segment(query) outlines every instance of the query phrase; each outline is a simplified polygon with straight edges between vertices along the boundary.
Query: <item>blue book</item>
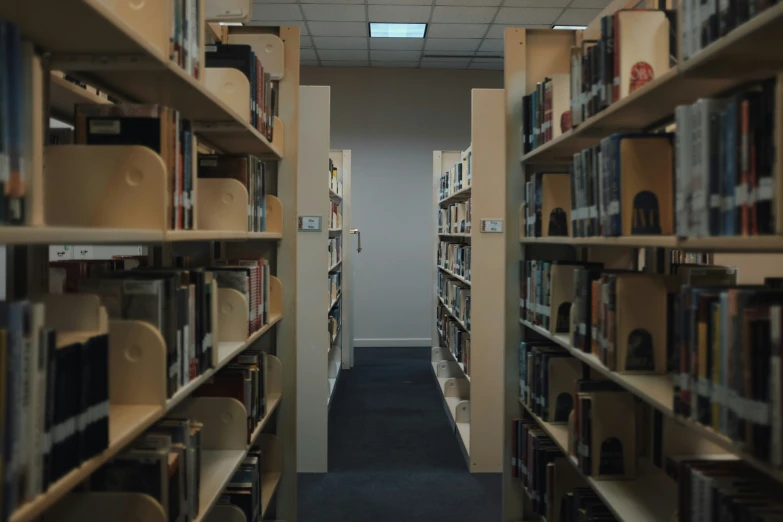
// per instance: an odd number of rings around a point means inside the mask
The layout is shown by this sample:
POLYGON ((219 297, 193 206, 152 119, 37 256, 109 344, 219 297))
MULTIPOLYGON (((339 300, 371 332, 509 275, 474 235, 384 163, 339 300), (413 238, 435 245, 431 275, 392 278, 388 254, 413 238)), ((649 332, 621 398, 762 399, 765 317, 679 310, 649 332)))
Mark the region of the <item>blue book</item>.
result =
POLYGON ((621 203, 621 182, 620 161, 620 134, 615 134, 611 136, 609 143, 609 149, 606 153, 605 160, 610 162, 609 169, 609 183, 608 192, 609 198, 608 203, 609 219, 610 227, 608 236, 619 236, 622 234, 621 203))

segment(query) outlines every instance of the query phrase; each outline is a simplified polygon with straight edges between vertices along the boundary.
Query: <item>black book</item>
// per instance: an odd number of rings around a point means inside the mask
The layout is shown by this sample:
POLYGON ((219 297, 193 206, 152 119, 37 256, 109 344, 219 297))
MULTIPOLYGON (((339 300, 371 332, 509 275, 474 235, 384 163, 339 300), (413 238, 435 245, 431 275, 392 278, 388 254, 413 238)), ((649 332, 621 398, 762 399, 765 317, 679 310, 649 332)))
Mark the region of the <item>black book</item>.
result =
POLYGON ((527 153, 531 152, 532 148, 531 138, 532 130, 531 120, 532 102, 530 94, 522 97, 523 125, 523 152, 527 153))
POLYGON ((91 377, 91 384, 93 388, 92 399, 90 405, 95 415, 90 428, 90 436, 91 450, 87 458, 93 458, 109 447, 109 412, 110 408, 109 367, 109 338, 108 334, 93 336, 89 341, 93 369, 91 377))
POLYGON ((251 125, 257 128, 258 116, 258 106, 256 82, 257 78, 255 69, 256 65, 256 56, 250 45, 238 44, 223 44, 221 45, 209 45, 205 47, 205 61, 206 67, 223 68, 233 68, 239 70, 248 78, 250 85, 250 93, 251 97, 250 102, 251 125))
MULTIPOLYGON (((46 389, 44 423, 44 429, 46 436, 51 439, 54 425, 54 420, 55 402, 57 394, 56 389, 56 363, 57 359, 56 354, 56 332, 51 329, 41 329, 41 350, 46 350, 46 361, 47 365, 46 376, 46 389)), ((44 445, 42 460, 43 490, 46 491, 52 482, 52 449, 51 444, 44 445)))
POLYGON ((77 418, 80 412, 81 392, 81 343, 74 343, 57 349, 55 353, 56 363, 55 393, 54 424, 52 442, 52 472, 51 479, 54 483, 80 464, 80 438, 76 423, 77 418))
POLYGON ((775 234, 774 202, 775 198, 774 182, 775 156, 776 155, 774 140, 775 130, 774 115, 776 110, 775 101, 776 81, 772 79, 762 83, 762 91, 754 137, 756 145, 756 178, 754 182, 756 197, 756 218, 758 234, 775 234))

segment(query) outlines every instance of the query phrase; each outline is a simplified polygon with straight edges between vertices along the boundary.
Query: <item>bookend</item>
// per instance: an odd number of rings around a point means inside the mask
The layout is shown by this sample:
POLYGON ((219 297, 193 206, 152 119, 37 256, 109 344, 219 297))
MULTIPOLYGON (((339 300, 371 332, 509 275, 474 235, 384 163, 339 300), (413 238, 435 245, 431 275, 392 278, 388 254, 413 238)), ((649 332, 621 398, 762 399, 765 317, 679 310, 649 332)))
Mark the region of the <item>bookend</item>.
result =
POLYGON ((458 403, 456 407, 456 411, 455 420, 458 423, 463 423, 470 424, 470 400, 463 400, 458 403))
POLYGON ((117 522, 167 522, 167 517, 161 505, 149 495, 140 493, 120 492, 91 492, 89 493, 72 493, 66 496, 46 513, 43 517, 44 522, 83 522, 89 520, 106 520, 111 519, 117 522))
POLYGON ((241 116, 242 121, 249 124, 250 120, 250 112, 248 108, 248 102, 251 98, 249 81, 245 75, 238 69, 232 68, 220 68, 206 67, 204 70, 204 81, 206 88, 232 109, 237 114, 241 116))
POLYGON ((203 423, 203 429, 201 434, 202 450, 239 450, 243 452, 247 449, 247 413, 244 405, 234 398, 222 397, 193 397, 175 410, 175 416, 193 419, 203 423))
POLYGON ((248 231, 248 202, 249 198, 247 189, 240 181, 230 179, 197 178, 198 191, 196 211, 200 229, 205 230, 248 231))
POLYGON ((446 348, 442 347, 432 348, 431 362, 448 361, 452 361, 453 359, 452 353, 446 348))
POLYGON ((139 35, 138 40, 149 42, 160 56, 169 56, 169 33, 171 26, 171 1, 107 0, 102 0, 97 4, 101 4, 110 10, 117 17, 112 22, 121 26, 125 25, 129 29, 139 35))
POLYGON ((45 148, 44 189, 44 220, 47 225, 106 228, 154 229, 163 231, 168 228, 167 214, 169 190, 166 168, 160 156, 147 147, 137 146, 54 145, 45 148))
POLYGON ((590 435, 591 446, 588 450, 592 453, 590 475, 596 480, 632 479, 636 477, 636 420, 635 398, 632 394, 625 392, 601 392, 592 394, 592 403, 590 435))
POLYGON ((266 207, 266 232, 273 233, 278 233, 282 234, 282 225, 283 207, 280 199, 273 195, 265 195, 266 207))
POLYGON ((218 323, 221 326, 218 334, 218 342, 244 342, 248 339, 249 319, 249 305, 247 300, 241 293, 236 290, 225 288, 218 288, 218 312, 219 316, 218 323))
POLYGON ((666 343, 667 318, 665 313, 667 296, 666 288, 662 279, 653 275, 618 276, 616 290, 616 323, 615 354, 610 354, 607 360, 616 362, 616 367, 609 367, 621 373, 665 373, 667 364, 666 343))
POLYGON ((461 399, 470 399, 470 383, 466 378, 450 378, 443 383, 444 396, 448 398, 451 397, 461 399))
POLYGON ((459 363, 453 360, 443 360, 438 362, 437 367, 437 377, 442 378, 461 377, 463 373, 459 365, 459 363))
POLYGON ((283 121, 276 116, 274 116, 273 131, 272 147, 278 151, 282 157, 284 153, 285 149, 285 145, 284 136, 285 134, 283 121))
POLYGON ((281 398, 282 394, 282 364, 279 358, 269 354, 265 354, 265 372, 267 392, 267 418, 270 414, 273 403, 281 398))
POLYGON ((285 72, 284 53, 284 43, 281 38, 273 34, 252 32, 245 33, 238 30, 233 31, 229 34, 228 43, 233 44, 241 44, 250 45, 252 49, 262 63, 265 73, 270 73, 272 80, 279 80, 284 78, 285 72))

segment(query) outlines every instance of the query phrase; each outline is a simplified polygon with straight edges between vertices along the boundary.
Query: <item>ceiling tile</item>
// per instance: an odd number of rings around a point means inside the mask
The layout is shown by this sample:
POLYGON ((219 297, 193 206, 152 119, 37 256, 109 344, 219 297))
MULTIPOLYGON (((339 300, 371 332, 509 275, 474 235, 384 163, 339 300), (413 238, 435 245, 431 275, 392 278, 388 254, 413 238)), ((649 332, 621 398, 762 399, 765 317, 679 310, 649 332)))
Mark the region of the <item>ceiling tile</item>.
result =
POLYGON ((373 62, 380 61, 418 61, 421 56, 421 51, 401 51, 379 50, 371 50, 370 57, 373 62))
POLYGON ((372 66, 375 67, 388 67, 411 68, 417 68, 420 62, 416 61, 373 61, 372 66))
POLYGON ((366 22, 365 9, 363 5, 349 5, 307 4, 302 6, 306 20, 311 21, 362 22, 366 22))
POLYGON ((318 53, 321 60, 357 60, 368 59, 367 51, 361 50, 320 50, 320 48, 318 53))
POLYGON ((585 8, 602 9, 609 4, 609 0, 574 0, 569 4, 569 8, 585 8))
POLYGON ((422 61, 421 66, 423 68, 430 68, 453 69, 465 69, 471 60, 451 61, 436 61, 428 60, 426 61, 422 61))
POLYGON ((449 6, 465 6, 472 7, 499 6, 502 0, 436 0, 436 5, 449 6))
POLYGON ((501 52, 502 54, 504 47, 504 41, 501 39, 485 39, 481 44, 479 48, 480 51, 501 52))
POLYGON ((501 57, 495 57, 491 58, 487 57, 476 56, 473 60, 474 64, 475 62, 486 63, 499 63, 497 62, 503 63, 503 58, 501 57))
POLYGON ((499 11, 496 21, 499 23, 510 24, 552 24, 562 11, 560 8, 524 8, 503 7, 499 11))
POLYGON ((369 38, 370 49, 389 50, 418 50, 422 49, 424 39, 404 38, 369 38))
POLYGON ((369 66, 369 61, 366 59, 362 60, 352 60, 348 61, 344 60, 328 60, 326 61, 322 60, 321 63, 324 66, 334 66, 338 67, 343 66, 369 66))
POLYGON ((268 26, 272 27, 289 26, 300 26, 300 35, 309 35, 308 29, 304 21, 300 20, 292 20, 286 21, 272 22, 266 20, 262 21, 252 21, 244 25, 264 27, 268 26))
MULTIPOLYGON (((547 8, 556 8, 558 7, 563 8, 569 5, 569 0, 506 0, 503 5, 505 7, 513 7, 528 8, 532 7, 547 8)), ((599 0, 605 3, 608 0, 599 0)))
POLYGON ((314 49, 301 49, 300 52, 300 60, 317 60, 317 58, 316 53, 314 49))
POLYGON ((308 36, 301 36, 300 39, 300 48, 304 49, 307 48, 311 48, 313 47, 312 38, 308 36))
POLYGON ((497 57, 502 60, 504 54, 503 50, 500 51, 477 51, 476 53, 476 57, 482 57, 486 58, 497 57))
POLYGON ((488 24, 431 24, 427 31, 427 38, 482 38, 488 28, 488 24))
POLYGON ((458 57, 454 57, 444 56, 439 53, 425 53, 425 55, 422 59, 422 62, 451 62, 456 63, 461 62, 465 62, 466 64, 471 61, 472 57, 466 57, 464 54, 458 57))
POLYGON ((565 10, 561 16, 557 20, 557 25, 589 25, 601 13, 602 9, 572 9, 570 8, 565 10))
POLYGON ((449 51, 447 50, 458 51, 475 51, 481 42, 481 39, 427 39, 425 46, 425 50, 431 50, 435 51, 440 50, 449 51))
POLYGON ((358 22, 308 22, 312 36, 367 36, 368 26, 366 23, 358 22))
POLYGON ((487 23, 491 22, 497 9, 490 7, 459 7, 437 6, 433 9, 432 23, 487 23))
POLYGON ((255 21, 262 21, 266 22, 275 21, 301 20, 303 19, 298 5, 294 4, 265 4, 258 5, 256 9, 253 9, 252 18, 255 21))
POLYGON ((429 6, 432 4, 431 0, 368 0, 368 5, 425 5, 429 6))
POLYGON ((346 4, 363 5, 365 1, 361 0, 300 0, 299 3, 304 4, 346 4))
POLYGON ((385 5, 372 5, 368 7, 368 16, 370 22, 392 22, 415 23, 427 23, 430 18, 431 6, 407 6, 385 5))
POLYGON ((474 62, 467 68, 472 69, 498 70, 503 70, 504 66, 502 62, 497 63, 479 62, 474 62))
POLYGON ((313 37, 314 42, 319 50, 324 49, 353 50, 359 49, 366 50, 368 45, 367 42, 367 38, 363 37, 313 37))

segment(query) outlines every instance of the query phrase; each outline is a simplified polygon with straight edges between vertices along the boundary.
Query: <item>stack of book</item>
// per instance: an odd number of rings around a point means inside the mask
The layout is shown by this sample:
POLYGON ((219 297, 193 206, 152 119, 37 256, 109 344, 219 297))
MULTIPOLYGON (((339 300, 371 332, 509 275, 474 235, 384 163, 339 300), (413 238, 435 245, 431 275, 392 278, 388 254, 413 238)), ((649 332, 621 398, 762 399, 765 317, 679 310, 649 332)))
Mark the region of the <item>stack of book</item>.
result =
POLYGON ((573 399, 572 395, 574 383, 581 377, 581 364, 567 352, 550 342, 534 342, 522 341, 520 345, 519 359, 520 363, 520 399, 531 411, 545 422, 558 423, 567 423, 573 408, 573 399))
POLYGON ((170 521, 185 520, 196 520, 201 505, 199 501, 201 473, 201 432, 203 425, 195 420, 172 418, 160 422, 141 436, 129 447, 91 475, 88 481, 89 489, 93 491, 130 492, 147 494, 157 501, 170 521))
POLYGON ((207 382, 194 392, 194 396, 207 397, 225 397, 234 398, 244 405, 247 415, 247 440, 249 444, 256 427, 266 415, 267 384, 268 380, 265 371, 265 355, 261 349, 250 347, 237 356, 207 382))
POLYGON ((328 250, 328 267, 331 267, 338 263, 342 258, 341 253, 341 237, 340 236, 329 239, 328 250))
POLYGON ((134 270, 106 273, 78 281, 78 291, 99 296, 111 319, 120 319, 144 321, 158 329, 166 342, 167 354, 167 393, 170 398, 180 389, 212 366, 213 339, 212 332, 211 302, 216 296, 212 296, 213 271, 196 268, 186 269, 168 268, 142 268, 134 270))
POLYGON ((109 443, 109 369, 108 334, 90 334, 79 332, 57 332, 45 326, 45 305, 28 301, 4 302, 0 303, 0 362, 0 390, 0 437, 2 441, 2 459, 4 463, 2 517, 6 521, 16 507, 31 500, 68 473, 107 448, 109 443))
POLYGON ((217 501, 217 505, 232 505, 242 510, 247 521, 261 520, 261 514, 262 484, 261 479, 263 471, 263 457, 261 449, 257 447, 253 447, 248 450, 248 454, 240 465, 223 492, 217 501))
POLYGON ((783 316, 783 293, 780 279, 767 279, 764 286, 683 286, 675 302, 673 341, 679 362, 679 374, 675 380, 673 408, 676 414, 698 422, 730 438, 743 450, 777 467, 783 467, 783 433, 781 421, 783 414, 782 385, 780 356, 781 352, 783 316))
POLYGON ((169 47, 169 56, 171 60, 184 69, 187 73, 196 78, 200 78, 202 73, 201 52, 202 45, 201 36, 204 23, 204 15, 201 11, 201 2, 197 0, 179 0, 172 3, 170 40, 169 47))
POLYGON ((33 178, 30 170, 32 163, 31 158, 26 158, 25 145, 30 137, 26 135, 28 124, 33 119, 33 70, 34 47, 31 42, 24 40, 18 27, 14 24, 0 19, 0 40, 3 44, 0 48, 0 224, 21 225, 25 223, 25 202, 26 184, 33 178))
POLYGON ((277 95, 269 73, 265 73, 262 63, 250 45, 233 44, 206 45, 206 67, 213 68, 232 68, 241 71, 247 78, 250 84, 250 124, 258 130, 271 142, 273 138, 273 123, 276 112, 277 95))
POLYGON ((207 269, 212 271, 219 287, 224 288, 230 288, 237 291, 245 297, 249 305, 248 328, 248 337, 269 323, 269 314, 270 310, 269 303, 271 274, 269 260, 262 258, 249 260, 237 260, 229 261, 224 265, 217 265, 207 269))
POLYGON ((609 16, 601 17, 601 37, 597 40, 584 40, 580 46, 571 48, 571 125, 575 127, 612 104, 624 98, 636 90, 666 73, 675 61, 677 50, 676 26, 677 11, 637 9, 622 9, 609 16))
POLYGON ((438 232, 445 234, 470 234, 471 230, 472 208, 472 204, 470 198, 467 201, 450 204, 445 208, 438 209, 438 232))
POLYGON ((443 268, 469 281, 470 280, 471 254, 471 246, 459 243, 439 242, 437 255, 438 265, 443 268))
POLYGON ((159 154, 165 165, 169 178, 169 219, 169 227, 176 230, 194 228, 194 192, 195 174, 193 170, 193 159, 195 152, 195 139, 190 121, 181 119, 178 112, 172 109, 157 105, 130 104, 112 105, 85 104, 76 106, 75 123, 75 143, 83 145, 139 145, 148 147, 159 154))
POLYGON ((770 79, 747 87, 729 98, 701 99, 694 104, 676 107, 676 232, 682 236, 739 236, 780 233, 783 228, 783 220, 776 221, 775 156, 775 126, 774 122, 776 89, 776 79, 770 79))
POLYGON ((266 204, 266 172, 268 165, 256 157, 248 155, 206 155, 200 154, 198 158, 198 178, 210 178, 233 179, 238 180, 248 191, 248 232, 265 232, 267 227, 266 204))

